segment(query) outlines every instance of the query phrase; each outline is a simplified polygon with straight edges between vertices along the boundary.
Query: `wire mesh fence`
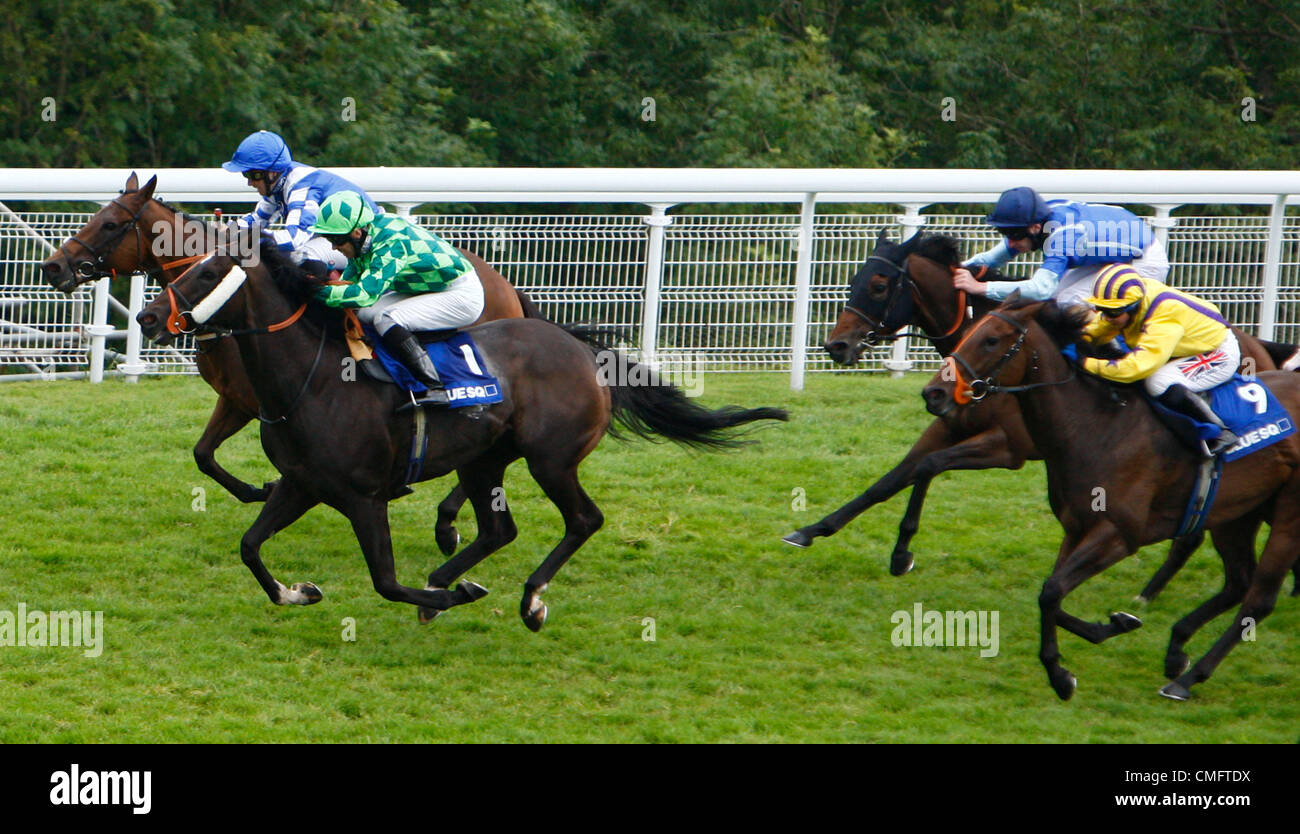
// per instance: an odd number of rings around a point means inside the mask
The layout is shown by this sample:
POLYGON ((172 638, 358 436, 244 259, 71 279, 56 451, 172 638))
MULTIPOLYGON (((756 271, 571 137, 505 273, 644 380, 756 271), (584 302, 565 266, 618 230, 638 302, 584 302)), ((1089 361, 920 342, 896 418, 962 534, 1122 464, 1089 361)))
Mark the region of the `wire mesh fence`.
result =
MULTIPOLYGON (((654 343, 655 357, 667 371, 681 364, 692 369, 789 371, 792 363, 800 216, 796 214, 679 214, 665 228, 654 343)), ((534 300, 545 315, 557 321, 593 323, 619 332, 628 346, 640 348, 647 293, 650 227, 642 217, 626 215, 419 215, 416 221, 458 246, 481 255, 534 300)), ((57 246, 87 222, 89 214, 44 212, 17 215, 32 231, 10 217, 0 217, 0 371, 86 368, 92 293, 87 285, 68 297, 43 283, 37 267, 49 252, 40 239, 57 246)), ((1251 331, 1260 324, 1268 217, 1235 217, 1179 217, 1169 233, 1170 284, 1198 293, 1220 306, 1231 321, 1251 331)), ((820 348, 846 299, 849 280, 872 249, 882 228, 897 240, 901 232, 897 214, 821 214, 814 222, 806 371, 870 372, 884 370, 885 348, 869 354, 854 371, 842 371, 820 348)), ((1284 220, 1274 335, 1278 341, 1300 342, 1300 217, 1284 220)), ((957 236, 967 257, 991 247, 999 240, 977 214, 925 215, 924 232, 957 236)), ((185 340, 170 348, 144 347, 141 360, 155 373, 193 373, 192 343, 185 340)), ((905 351, 917 370, 932 371, 939 363, 928 343, 913 341, 905 351)), ((1009 264, 1010 274, 1028 276, 1039 259, 1025 256, 1009 264)), ((125 300, 125 280, 113 293, 125 300)), ((145 299, 160 291, 151 280, 145 299)))

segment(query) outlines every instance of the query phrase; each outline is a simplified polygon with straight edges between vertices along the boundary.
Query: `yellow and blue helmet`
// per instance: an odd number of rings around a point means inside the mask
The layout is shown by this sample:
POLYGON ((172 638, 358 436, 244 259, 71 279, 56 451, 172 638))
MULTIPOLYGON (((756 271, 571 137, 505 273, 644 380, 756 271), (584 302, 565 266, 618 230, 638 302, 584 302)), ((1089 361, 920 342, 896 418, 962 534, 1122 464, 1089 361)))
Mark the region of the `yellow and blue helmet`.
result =
POLYGON ((1094 307, 1103 310, 1126 312, 1137 309, 1145 295, 1145 288, 1139 274, 1128 264, 1111 264, 1100 270, 1094 284, 1093 294, 1086 302, 1094 307))

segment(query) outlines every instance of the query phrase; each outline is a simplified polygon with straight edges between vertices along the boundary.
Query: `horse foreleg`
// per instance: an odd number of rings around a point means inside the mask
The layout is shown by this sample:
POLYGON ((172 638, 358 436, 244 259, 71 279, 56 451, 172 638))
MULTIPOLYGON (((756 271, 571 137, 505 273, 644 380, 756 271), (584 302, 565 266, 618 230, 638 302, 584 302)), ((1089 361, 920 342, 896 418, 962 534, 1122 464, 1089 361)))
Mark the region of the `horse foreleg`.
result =
MULTIPOLYGON (((478 534, 473 542, 430 574, 425 587, 429 590, 446 589, 450 584, 489 555, 514 540, 518 532, 503 493, 497 491, 502 485, 505 469, 517 456, 504 455, 493 458, 481 457, 457 471, 461 482, 457 488, 463 498, 467 493, 475 510, 478 534)), ((421 608, 419 612, 419 623, 426 624, 441 612, 435 609, 421 608)), ((477 588, 482 588, 474 583, 467 583, 477 588)))
MULTIPOLYGON (((375 590, 387 600, 404 602, 438 611, 477 600, 487 592, 472 583, 462 583, 455 591, 418 589, 402 585, 397 581, 387 510, 387 503, 383 498, 359 498, 342 510, 351 523, 367 564, 375 590)), ((271 496, 276 496, 280 490, 278 486, 271 496)))
POLYGON ((1184 673, 1160 689, 1161 694, 1177 700, 1185 700, 1190 697, 1190 687, 1207 679, 1237 643, 1241 641, 1247 632, 1253 633, 1261 621, 1271 613, 1285 576, 1295 563, 1300 549, 1300 502, 1293 497, 1288 501, 1279 500, 1273 512, 1273 523, 1265 548, 1236 618, 1209 651, 1184 673))
POLYGON ((1146 604, 1155 598, 1175 574, 1184 567, 1189 557, 1199 548, 1204 538, 1204 531, 1192 535, 1174 539, 1165 561, 1155 573, 1137 597, 1136 601, 1141 604, 1146 604))
POLYGON ((282 480, 264 505, 256 520, 241 539, 241 558, 274 604, 297 604, 304 605, 319 602, 322 596, 318 588, 312 583, 297 583, 288 588, 274 579, 261 560, 259 547, 278 531, 290 525, 319 502, 291 481, 282 480))
POLYGON ((1061 665, 1056 629, 1069 615, 1062 616, 1060 605, 1065 596, 1085 581, 1126 556, 1131 552, 1116 528, 1107 522, 1096 525, 1080 538, 1076 547, 1068 534, 1062 545, 1054 572, 1044 583, 1039 599, 1041 619, 1040 659, 1048 675, 1050 685, 1062 700, 1069 700, 1077 685, 1076 677, 1061 665))
POLYGON ((234 477, 217 463, 214 456, 215 450, 227 439, 235 434, 252 420, 253 416, 238 407, 227 397, 221 395, 202 435, 193 450, 195 461, 200 470, 219 484, 243 503, 266 501, 272 484, 266 484, 261 488, 257 488, 234 477))
POLYGON ((1217 527, 1213 532, 1214 545, 1223 562, 1224 586, 1219 592, 1203 603, 1173 626, 1165 662, 1165 677, 1174 679, 1188 669, 1188 657, 1182 649, 1196 631, 1215 617, 1241 602, 1251 582, 1255 565, 1255 540, 1263 518, 1257 516, 1248 516, 1217 527))
POLYGON ((528 628, 535 632, 540 630, 546 621, 549 608, 540 599, 540 595, 557 572, 580 546, 603 525, 603 514, 581 487, 576 474, 577 462, 567 466, 555 463, 550 459, 539 458, 528 460, 530 472, 546 494, 559 509, 565 521, 565 535, 525 583, 520 609, 521 617, 528 628))
POLYGON ((815 523, 804 527, 784 537, 783 541, 799 547, 809 547, 814 538, 833 535, 868 508, 888 499, 915 481, 914 475, 921 460, 932 453, 951 446, 956 440, 941 420, 935 420, 925 431, 902 461, 860 495, 815 523))
POLYGON ((1004 431, 995 426, 950 447, 928 455, 920 461, 913 475, 914 484, 904 517, 900 523, 899 536, 892 554, 890 570, 892 575, 901 576, 910 571, 915 561, 909 548, 910 542, 919 528, 919 517, 932 478, 943 472, 959 470, 976 470, 992 468, 1017 469, 1024 465, 1024 457, 1011 449, 1004 431))

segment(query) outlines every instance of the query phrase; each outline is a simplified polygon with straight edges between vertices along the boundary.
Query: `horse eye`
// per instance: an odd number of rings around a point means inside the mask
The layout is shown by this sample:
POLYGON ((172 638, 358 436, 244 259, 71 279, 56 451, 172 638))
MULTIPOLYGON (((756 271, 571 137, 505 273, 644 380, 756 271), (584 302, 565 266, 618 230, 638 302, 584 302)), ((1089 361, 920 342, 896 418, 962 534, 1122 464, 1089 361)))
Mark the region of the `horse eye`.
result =
POLYGON ((104 223, 102 227, 104 231, 112 231, 117 228, 119 224, 110 221, 104 223))
POLYGON ((999 341, 998 337, 994 336, 989 336, 984 339, 984 346, 988 348, 995 348, 999 341))

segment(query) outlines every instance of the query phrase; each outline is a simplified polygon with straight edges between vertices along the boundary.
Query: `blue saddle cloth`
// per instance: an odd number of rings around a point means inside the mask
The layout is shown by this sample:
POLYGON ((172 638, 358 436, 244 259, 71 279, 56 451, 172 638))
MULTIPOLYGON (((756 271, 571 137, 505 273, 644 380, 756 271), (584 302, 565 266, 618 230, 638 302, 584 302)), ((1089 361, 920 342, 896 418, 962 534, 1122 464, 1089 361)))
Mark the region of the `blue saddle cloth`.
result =
MULTIPOLYGON (((1296 431, 1295 425, 1285 409, 1268 388, 1258 381, 1235 374, 1231 380, 1211 390, 1211 408, 1241 440, 1221 456, 1226 463, 1278 442, 1296 431)), ((1219 436, 1218 426, 1196 420, 1182 413, 1171 410, 1154 399, 1148 398, 1153 408, 1177 420, 1193 425, 1202 439, 1208 440, 1219 436)))
MULTIPOLYGON (((423 345, 435 365, 447 391, 451 408, 497 403, 503 399, 498 380, 486 370, 486 365, 470 334, 466 332, 457 332, 448 339, 423 345)), ((391 355, 373 329, 367 325, 364 329, 376 356, 398 386, 417 395, 426 391, 427 387, 413 376, 403 362, 391 355)))

